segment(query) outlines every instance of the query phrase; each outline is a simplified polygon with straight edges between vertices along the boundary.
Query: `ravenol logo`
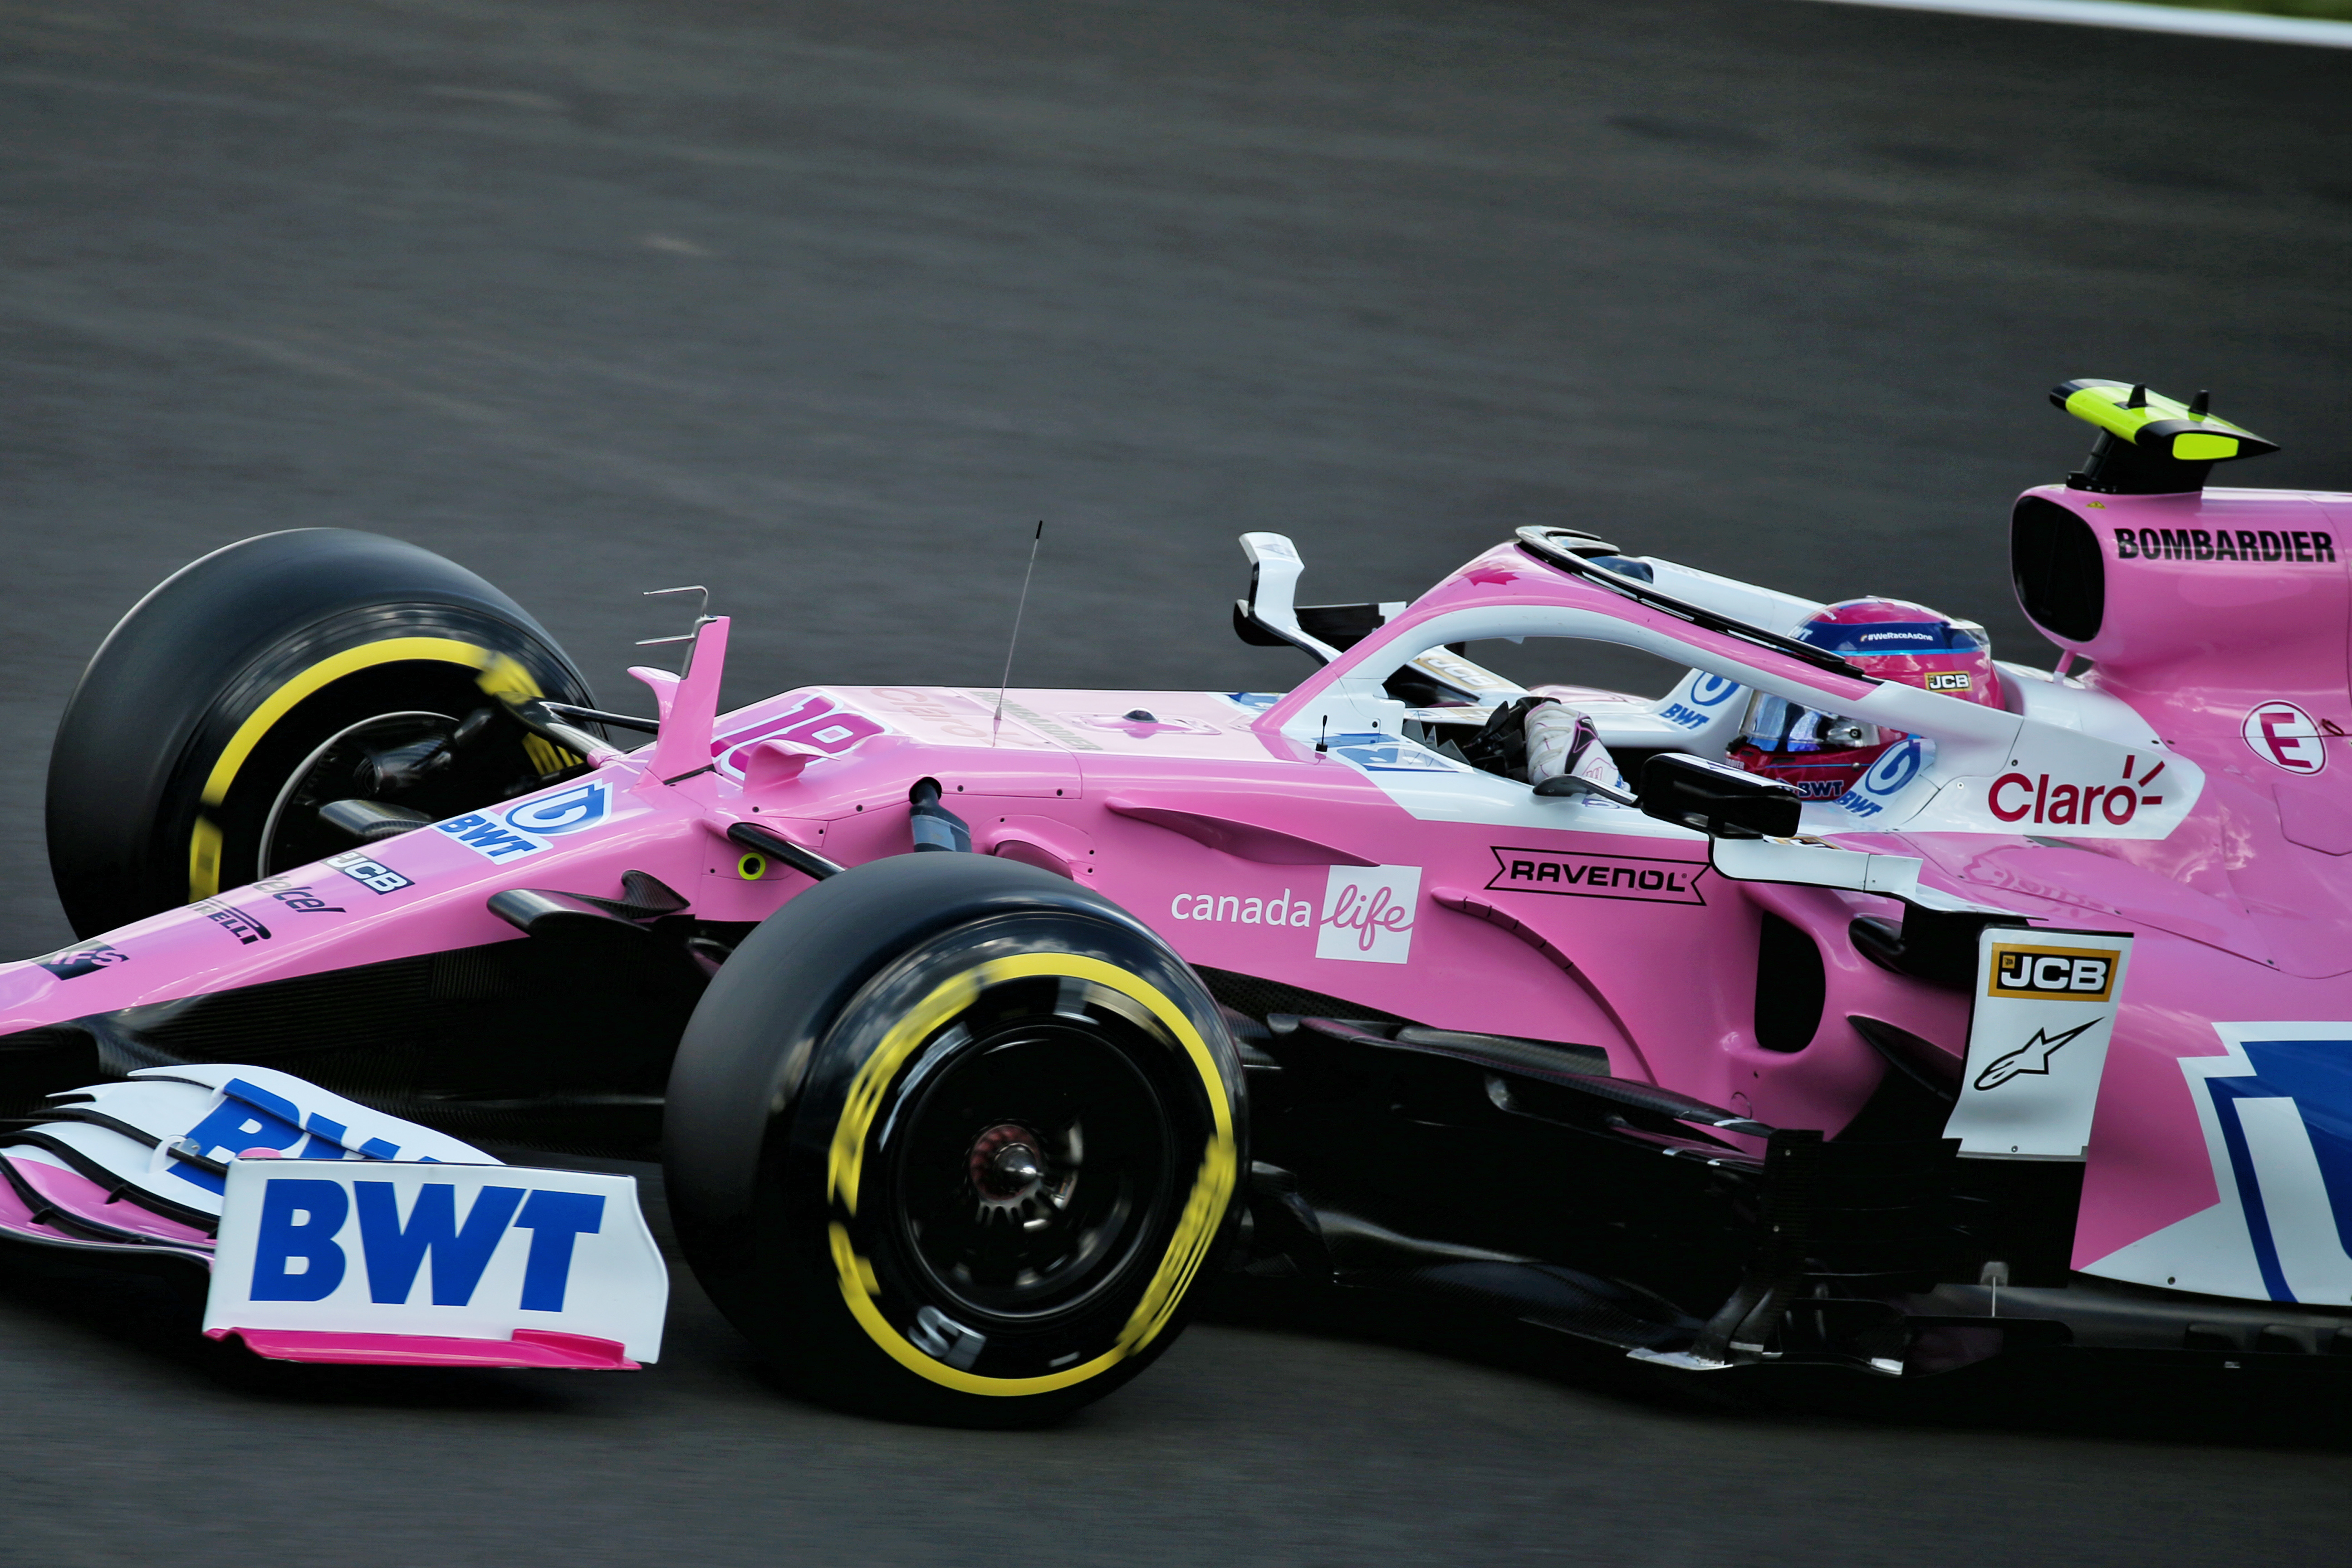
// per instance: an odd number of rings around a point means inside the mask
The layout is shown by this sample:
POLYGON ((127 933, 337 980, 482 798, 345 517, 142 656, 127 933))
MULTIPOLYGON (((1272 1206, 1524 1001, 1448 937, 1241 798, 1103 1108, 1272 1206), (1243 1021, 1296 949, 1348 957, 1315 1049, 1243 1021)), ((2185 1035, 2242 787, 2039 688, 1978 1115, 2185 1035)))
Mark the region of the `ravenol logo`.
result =
POLYGON ((601 1194, 499 1185, 481 1185, 460 1223, 454 1183, 427 1182, 420 1187, 404 1221, 400 1214, 395 1183, 383 1181, 331 1179, 273 1176, 266 1182, 255 1246, 249 1298, 257 1301, 320 1301, 337 1291, 350 1268, 349 1243, 341 1237, 356 1209, 358 1246, 372 1302, 381 1305, 408 1303, 421 1268, 430 1260, 429 1297, 434 1306, 468 1307, 494 1252, 510 1227, 532 1232, 518 1303, 523 1310, 562 1312, 577 1237, 601 1231, 604 1199, 601 1194))
POLYGON ((2105 1003, 2113 994, 2117 952, 1996 942, 1992 948, 1986 995, 1998 998, 2105 1003))
POLYGON ((503 815, 508 826, 531 835, 559 836, 589 828, 603 821, 610 810, 610 791, 605 783, 592 781, 570 790, 540 798, 511 808, 503 815))

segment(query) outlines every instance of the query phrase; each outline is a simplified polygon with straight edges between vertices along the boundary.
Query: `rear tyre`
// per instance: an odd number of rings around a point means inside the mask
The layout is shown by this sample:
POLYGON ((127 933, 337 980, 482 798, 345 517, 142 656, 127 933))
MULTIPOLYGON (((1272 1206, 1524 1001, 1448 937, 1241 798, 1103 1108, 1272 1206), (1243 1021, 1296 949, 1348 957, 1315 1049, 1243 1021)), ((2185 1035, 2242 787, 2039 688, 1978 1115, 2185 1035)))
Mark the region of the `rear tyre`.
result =
POLYGON ((800 1392, 863 1413, 959 1426, 1014 1426, 1050 1421, 1117 1388, 1165 1350, 1187 1319, 1199 1275, 1217 1267, 1244 1156, 1242 1073, 1215 1005, 1188 966, 1140 922, 1061 877, 983 856, 917 853, 855 868, 797 897, 743 942, 713 981, 683 1038, 669 1082, 665 1135, 668 1203, 695 1273, 730 1319, 800 1392))
POLYGON ((202 557, 152 591, 110 632, 71 696, 51 752, 46 819, 51 869, 70 923, 82 938, 353 846, 353 840, 317 819, 317 808, 338 798, 377 798, 443 817, 537 788, 578 762, 505 717, 499 696, 541 696, 593 706, 587 683, 548 634, 504 594, 466 569, 411 544, 368 533, 319 528, 257 536, 202 557), (488 709, 454 747, 458 726, 488 709))

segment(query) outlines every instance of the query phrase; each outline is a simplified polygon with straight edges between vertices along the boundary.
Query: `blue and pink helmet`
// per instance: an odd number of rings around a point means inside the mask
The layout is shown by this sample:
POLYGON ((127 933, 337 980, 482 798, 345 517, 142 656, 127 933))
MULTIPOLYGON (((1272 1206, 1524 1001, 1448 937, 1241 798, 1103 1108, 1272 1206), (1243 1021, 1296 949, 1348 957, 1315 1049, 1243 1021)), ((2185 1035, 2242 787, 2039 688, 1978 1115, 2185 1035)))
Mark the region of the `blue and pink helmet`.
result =
MULTIPOLYGON (((1980 625, 1955 621, 1917 604, 1882 598, 1859 598, 1825 606, 1795 632, 1797 639, 1840 656, 1871 676, 1997 708, 2003 706, 1998 675, 1990 658, 1989 637, 1980 625)), ((1808 799, 1835 800, 1890 746, 1906 738, 1906 733, 1807 707, 1759 691, 1751 696, 1740 740, 1730 748, 1729 760, 1746 769, 1792 784, 1808 799)))

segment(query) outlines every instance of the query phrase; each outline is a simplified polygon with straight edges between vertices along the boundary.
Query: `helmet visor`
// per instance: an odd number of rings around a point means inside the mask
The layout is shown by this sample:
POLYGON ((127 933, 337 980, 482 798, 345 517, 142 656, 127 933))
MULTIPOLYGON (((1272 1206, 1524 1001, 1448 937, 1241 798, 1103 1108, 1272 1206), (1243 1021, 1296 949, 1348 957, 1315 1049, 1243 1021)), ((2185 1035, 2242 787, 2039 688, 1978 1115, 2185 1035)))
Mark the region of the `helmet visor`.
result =
POLYGON ((1743 728, 1743 739, 1759 751, 1775 753, 1797 753, 1853 751, 1878 746, 1885 737, 1877 725, 1798 705, 1782 698, 1758 690, 1750 700, 1743 728))

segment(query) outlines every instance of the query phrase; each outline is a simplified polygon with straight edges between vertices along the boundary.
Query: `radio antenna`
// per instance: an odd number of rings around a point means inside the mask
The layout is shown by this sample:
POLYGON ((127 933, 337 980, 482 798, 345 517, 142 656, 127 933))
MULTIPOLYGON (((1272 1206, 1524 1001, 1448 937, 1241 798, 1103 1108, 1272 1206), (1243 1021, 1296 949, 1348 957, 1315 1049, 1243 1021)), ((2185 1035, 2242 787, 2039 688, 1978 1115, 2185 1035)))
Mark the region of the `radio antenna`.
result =
POLYGON ((1037 524, 1016 610, 992 726, 991 747, 997 745, 1004 700, 1026 599, 1042 539, 1044 520, 1040 520, 1037 524))

